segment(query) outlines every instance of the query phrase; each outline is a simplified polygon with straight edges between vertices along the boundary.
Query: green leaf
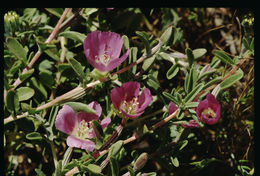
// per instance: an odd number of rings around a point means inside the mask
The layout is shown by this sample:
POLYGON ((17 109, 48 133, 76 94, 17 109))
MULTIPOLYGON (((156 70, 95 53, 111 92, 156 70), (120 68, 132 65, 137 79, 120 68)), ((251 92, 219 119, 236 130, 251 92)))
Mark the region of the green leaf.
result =
POLYGON ((37 90, 43 95, 46 100, 48 95, 48 94, 42 83, 34 77, 32 77, 31 80, 32 84, 36 90, 37 90))
POLYGON ((148 77, 147 84, 151 87, 156 90, 159 88, 160 88, 160 84, 158 80, 156 80, 158 79, 154 77, 154 75, 149 74, 148 77))
POLYGON ((41 169, 36 168, 35 171, 36 172, 38 176, 46 176, 43 171, 39 170, 41 169))
POLYGON ((176 104, 179 104, 179 102, 174 96, 167 92, 163 92, 162 94, 168 99, 171 101, 172 101, 176 104))
POLYGON ((197 48, 199 49, 194 49, 192 52, 195 60, 205 55, 207 51, 205 48, 197 48))
POLYGON ((222 80, 222 77, 220 76, 218 77, 217 77, 211 80, 204 85, 203 89, 205 89, 218 82, 222 80))
POLYGON ((185 146, 186 148, 187 143, 188 145, 188 140, 184 140, 180 142, 179 143, 180 146, 179 151, 181 151, 185 146))
POLYGON ((178 74, 179 68, 177 64, 175 64, 171 66, 171 68, 167 71, 166 75, 167 79, 172 79, 175 75, 176 77, 177 72, 178 74))
POLYGON ((198 74, 193 65, 192 68, 190 70, 188 75, 186 75, 184 85, 185 92, 188 93, 193 90, 196 84, 197 80, 198 74))
POLYGON ((42 138, 43 138, 39 132, 32 132, 28 134, 27 133, 26 138, 29 140, 42 140, 42 138))
POLYGON ((112 156, 116 156, 119 152, 123 146, 123 140, 120 140, 118 141, 111 146, 109 150, 108 156, 111 157, 112 156))
POLYGON ((64 63, 57 65, 58 72, 62 72, 67 69, 71 68, 71 65, 67 63, 64 63))
POLYGON ((192 101, 195 97, 202 89, 204 85, 205 84, 201 83, 199 84, 189 93, 188 94, 184 99, 185 104, 186 103, 192 101))
POLYGON ((31 69, 26 72, 26 73, 19 75, 19 77, 22 82, 24 81, 31 76, 34 72, 34 68, 31 69))
POLYGON ((60 61, 60 56, 59 58, 58 53, 56 50, 58 50, 55 48, 50 49, 44 50, 44 54, 45 52, 48 56, 56 61, 60 61), (57 52, 56 54, 55 51, 56 51, 57 52))
POLYGON ((91 123, 92 123, 92 127, 95 133, 97 138, 102 141, 104 137, 104 135, 102 127, 98 121, 96 120, 92 120, 91 123))
POLYGON ((87 105, 83 103, 77 102, 68 102, 64 104, 71 106, 69 107, 73 108, 73 110, 78 112, 79 111, 83 111, 89 113, 95 114, 96 112, 95 110, 91 108, 87 105))
POLYGON ((170 157, 172 163, 175 167, 179 167, 179 162, 177 157, 172 158, 174 157, 170 157))
POLYGON ((23 47, 16 39, 12 38, 7 38, 6 40, 6 44, 10 52, 14 54, 16 58, 20 60, 24 63, 26 64, 27 60, 27 52, 23 47))
POLYGON ((19 87, 17 90, 17 94, 20 102, 21 101, 22 101, 30 99, 32 96, 33 98, 34 93, 35 93, 34 89, 27 87, 19 87))
POLYGON ((14 63, 11 68, 10 67, 9 74, 10 74, 14 75, 19 69, 19 67, 20 69, 22 65, 22 61, 20 60, 18 60, 15 62, 14 63))
POLYGON ((146 32, 142 31, 144 32, 138 31, 136 31, 136 33, 140 38, 144 44, 145 46, 146 51, 146 55, 149 55, 151 51, 150 45, 149 42, 149 36, 146 32))
POLYGON ((129 40, 127 36, 125 35, 123 35, 122 38, 124 42, 123 43, 124 49, 127 50, 129 49, 129 40))
POLYGON ((118 161, 114 158, 116 157, 111 157, 109 158, 110 164, 110 165, 112 176, 118 176, 119 174, 119 166, 118 161))
POLYGON ((167 42, 170 38, 172 34, 172 28, 173 28, 171 24, 163 33, 160 37, 160 43, 161 41, 163 45, 164 44, 167 43, 167 42))
POLYGON ((64 10, 62 9, 64 8, 45 8, 45 10, 46 10, 52 14, 60 18, 61 17, 64 10))
POLYGON ((198 106, 199 103, 197 102, 187 102, 189 103, 185 103, 185 109, 189 108, 193 108, 198 106))
POLYGON ((76 74, 78 75, 82 82, 85 78, 85 76, 82 65, 76 60, 73 58, 69 58, 68 60, 76 74))
POLYGON ((240 69, 238 69, 235 73, 222 82, 220 85, 221 90, 225 89, 231 86, 242 78, 244 74, 242 70, 240 69))
POLYGON ((155 59, 155 55, 152 55, 152 56, 144 60, 142 67, 142 68, 145 72, 153 63, 155 59))
POLYGON ((8 111, 12 113, 13 112, 15 113, 19 111, 19 100, 18 95, 14 92, 16 91, 9 91, 6 96, 6 106, 8 111))
POLYGON ((39 71, 43 72, 47 72, 51 74, 52 74, 52 68, 54 63, 53 62, 46 59, 44 60, 40 63, 38 69, 39 67, 39 71))
POLYGON ((90 172, 94 174, 100 174, 102 171, 101 167, 97 165, 94 164, 90 164, 86 166, 86 169, 90 172))
POLYGON ((227 54, 226 56, 225 52, 219 50, 215 50, 214 53, 215 56, 222 61, 227 64, 231 66, 236 64, 234 62, 227 54))
POLYGON ((242 40, 244 47, 248 50, 250 50, 250 46, 248 40, 245 38, 242 39, 242 40))
POLYGON ((62 32, 58 35, 61 36, 65 36, 63 37, 68 38, 79 42, 83 44, 86 37, 86 35, 75 31, 66 31, 62 32))
POLYGON ((39 80, 45 85, 50 88, 52 88, 52 87, 54 84, 54 79, 51 74, 51 73, 44 71, 42 72, 40 72, 39 75, 39 80))
MULTIPOLYGON (((138 48, 136 47, 131 47, 131 50, 129 56, 129 64, 134 63, 137 59, 137 54, 138 48)), ((135 74, 136 74, 137 66, 138 65, 136 65, 132 67, 132 73, 135 74)))
POLYGON ((191 66, 193 63, 195 58, 194 57, 193 52, 190 48, 186 48, 185 50, 185 54, 186 53, 189 65, 191 68, 191 66))

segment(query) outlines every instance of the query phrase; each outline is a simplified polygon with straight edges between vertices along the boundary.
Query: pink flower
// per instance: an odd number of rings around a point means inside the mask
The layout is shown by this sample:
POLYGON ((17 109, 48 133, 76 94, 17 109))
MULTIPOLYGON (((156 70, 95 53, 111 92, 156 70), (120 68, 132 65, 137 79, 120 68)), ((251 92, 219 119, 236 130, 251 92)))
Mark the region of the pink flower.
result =
MULTIPOLYGON (((199 126, 199 124, 194 120, 190 120, 189 122, 185 123, 181 123, 180 125, 185 128, 195 128, 199 126)), ((175 103, 171 102, 170 103, 168 109, 168 111, 169 115, 175 112, 178 108, 175 103)))
MULTIPOLYGON (((96 102, 91 102, 88 106, 94 109, 97 113, 93 114, 88 113, 84 112, 79 111, 77 115, 70 106, 66 105, 65 105, 60 109, 56 118, 55 125, 56 128, 65 133, 69 135, 66 141, 68 146, 73 147, 84 149, 89 151, 93 151, 95 147, 95 143, 94 142, 90 140, 96 136, 91 124, 92 119, 93 120, 98 120, 101 114, 102 110, 100 104, 96 102)), ((108 126, 112 119, 108 118, 104 118, 100 123, 103 129, 108 126)))
POLYGON ((130 49, 120 58, 119 58, 121 51, 123 43, 123 39, 121 38, 119 34, 112 32, 108 32, 94 31, 87 35, 87 36, 84 42, 84 51, 87 58, 87 59, 91 65, 97 69, 102 72, 108 72, 112 70, 122 63, 128 56, 130 51, 130 49))
POLYGON ((139 97, 140 87, 140 83, 136 82, 126 82, 128 83, 124 83, 121 87, 116 87, 112 89, 111 94, 111 98, 113 105, 119 112, 123 114, 124 117, 135 118, 141 115, 144 111, 147 106, 151 103, 153 99, 149 89, 147 88, 143 89, 143 91, 139 97))
POLYGON ((201 121, 208 124, 212 125, 216 123, 217 123, 220 118, 220 109, 221 111, 220 105, 215 97, 210 93, 209 93, 204 100, 200 102, 196 110, 197 116, 199 121, 201 121))

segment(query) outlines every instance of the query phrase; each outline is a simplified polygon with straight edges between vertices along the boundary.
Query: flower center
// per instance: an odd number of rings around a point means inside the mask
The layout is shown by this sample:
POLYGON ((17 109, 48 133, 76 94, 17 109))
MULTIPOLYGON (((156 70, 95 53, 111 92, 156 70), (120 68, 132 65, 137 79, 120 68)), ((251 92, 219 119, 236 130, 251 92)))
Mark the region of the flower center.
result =
POLYGON ((96 60, 97 63, 101 63, 105 66, 107 66, 108 65, 110 60, 110 56, 104 53, 105 54, 103 54, 100 56, 95 56, 96 60))
POLYGON ((215 118, 216 116, 215 112, 210 108, 208 108, 204 110, 203 113, 207 118, 215 118))
POLYGON ((136 97, 134 98, 130 101, 128 101, 128 102, 124 100, 122 104, 121 105, 121 109, 122 109, 127 113, 132 115, 135 114, 135 113, 138 108, 139 102, 138 103, 138 98, 136 97))
POLYGON ((90 123, 86 122, 84 121, 86 120, 82 120, 81 122, 77 124, 76 128, 74 129, 73 134, 74 136, 81 139, 85 139, 89 138, 89 133, 91 129, 90 128, 90 123))

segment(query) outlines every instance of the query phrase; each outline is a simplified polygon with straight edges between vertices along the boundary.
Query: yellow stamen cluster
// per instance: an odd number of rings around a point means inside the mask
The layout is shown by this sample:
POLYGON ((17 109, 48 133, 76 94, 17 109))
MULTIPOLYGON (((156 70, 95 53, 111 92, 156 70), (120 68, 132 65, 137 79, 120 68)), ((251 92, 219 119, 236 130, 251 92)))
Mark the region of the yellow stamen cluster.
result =
POLYGON ((122 104, 121 103, 121 107, 124 111, 125 110, 126 113, 130 114, 134 114, 138 108, 139 105, 138 98, 136 97, 134 98, 130 101, 128 102, 124 100, 122 104))

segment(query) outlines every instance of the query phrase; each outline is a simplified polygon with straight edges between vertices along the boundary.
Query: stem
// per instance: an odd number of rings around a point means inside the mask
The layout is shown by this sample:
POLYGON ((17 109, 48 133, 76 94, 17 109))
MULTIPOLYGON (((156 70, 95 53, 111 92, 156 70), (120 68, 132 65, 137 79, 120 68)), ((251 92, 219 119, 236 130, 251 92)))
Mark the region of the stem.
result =
POLYGON ((55 144, 51 141, 49 141, 49 143, 51 147, 52 154, 55 168, 57 168, 58 162, 56 153, 54 145, 55 144))
POLYGON ((159 122, 152 126, 152 130, 154 130, 167 122, 172 119, 177 115, 180 110, 179 107, 175 112, 171 114, 167 117, 159 122))
MULTIPOLYGON (((250 57, 248 56, 246 56, 246 57, 242 59, 228 72, 224 78, 222 78, 220 82, 222 82, 228 78, 235 73, 240 66, 250 57)), ((213 84, 213 85, 209 87, 206 89, 205 89, 198 94, 197 95, 194 99, 198 99, 200 96, 209 91, 215 88, 218 84, 213 84)))
POLYGON ((108 142, 105 142, 99 150, 100 152, 100 150, 104 150, 106 149, 118 138, 126 124, 127 120, 128 119, 123 118, 121 123, 117 128, 110 138, 106 141, 108 142))
MULTIPOLYGON (((49 44, 58 33, 59 32, 59 28, 61 24, 64 20, 68 12, 71 8, 66 8, 63 13, 57 24, 52 32, 49 36, 47 40, 44 42, 47 44, 49 44)), ((34 64, 38 59, 42 53, 43 52, 39 49, 36 53, 32 59, 23 71, 22 74, 23 74, 27 73, 30 68, 32 68, 32 67, 34 64)), ((18 78, 13 84, 14 87, 11 89, 9 90, 13 90, 21 84, 22 82, 19 77, 18 78)), ((6 99, 7 91, 5 91, 4 94, 4 100, 6 99)))

